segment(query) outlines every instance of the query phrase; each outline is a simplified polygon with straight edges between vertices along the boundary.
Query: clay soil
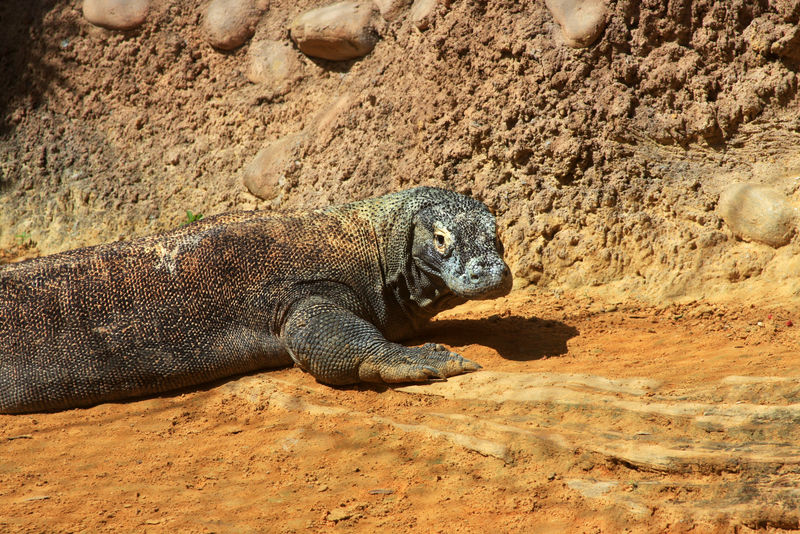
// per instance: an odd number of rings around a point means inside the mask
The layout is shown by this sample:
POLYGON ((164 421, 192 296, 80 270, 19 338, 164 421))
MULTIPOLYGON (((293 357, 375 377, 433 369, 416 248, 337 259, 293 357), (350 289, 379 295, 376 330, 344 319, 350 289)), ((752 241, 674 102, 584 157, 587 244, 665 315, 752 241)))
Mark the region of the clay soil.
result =
POLYGON ((3 531, 289 532, 314 531, 515 532, 722 532, 798 528, 797 491, 800 475, 797 423, 800 381, 781 377, 800 376, 798 328, 785 325, 796 317, 789 310, 695 304, 660 308, 600 302, 589 295, 519 290, 498 302, 471 304, 443 315, 419 341, 439 341, 484 365, 483 371, 430 385, 393 388, 330 388, 295 368, 245 376, 207 387, 160 397, 58 413, 0 417, 0 525, 3 531))

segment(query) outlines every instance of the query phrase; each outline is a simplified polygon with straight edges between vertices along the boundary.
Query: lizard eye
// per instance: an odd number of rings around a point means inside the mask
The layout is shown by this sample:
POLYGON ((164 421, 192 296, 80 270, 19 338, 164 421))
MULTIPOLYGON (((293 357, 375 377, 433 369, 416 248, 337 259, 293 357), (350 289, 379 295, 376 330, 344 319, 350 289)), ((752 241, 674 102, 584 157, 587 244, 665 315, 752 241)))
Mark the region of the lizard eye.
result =
POLYGON ((434 234, 434 243, 435 247, 440 253, 444 253, 446 246, 446 239, 445 234, 437 230, 434 234))

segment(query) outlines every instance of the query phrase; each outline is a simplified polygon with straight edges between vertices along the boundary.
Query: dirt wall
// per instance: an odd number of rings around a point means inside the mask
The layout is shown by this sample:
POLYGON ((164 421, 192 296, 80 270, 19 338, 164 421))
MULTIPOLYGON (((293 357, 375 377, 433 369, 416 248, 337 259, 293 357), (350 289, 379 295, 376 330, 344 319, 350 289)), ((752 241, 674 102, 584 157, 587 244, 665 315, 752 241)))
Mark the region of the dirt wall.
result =
MULTIPOLYGON (((187 209, 208 215, 232 209, 294 209, 352 200, 419 184, 443 185, 478 197, 496 211, 518 285, 585 287, 600 285, 634 298, 666 299, 754 292, 797 299, 797 238, 780 248, 737 240, 715 211, 720 191, 735 180, 768 183, 795 205, 800 201, 798 64, 800 56, 796 2, 609 1, 606 28, 594 45, 581 49, 568 48, 544 2, 439 2, 426 31, 420 31, 405 14, 380 26, 381 39, 371 54, 359 60, 340 62, 315 61, 293 50, 299 63, 294 76, 279 83, 252 84, 245 76, 249 43, 228 53, 210 47, 202 30, 203 5, 187 0, 153 2, 144 26, 124 33, 94 27, 82 17, 80 0, 0 5, 0 246, 29 238, 45 253, 160 231, 180 224, 187 209), (280 169, 280 193, 270 202, 253 197, 242 184, 243 171, 264 145, 296 134, 297 141, 280 169)), ((294 17, 324 1, 271 1, 251 42, 267 39, 290 43, 287 28, 294 17)))

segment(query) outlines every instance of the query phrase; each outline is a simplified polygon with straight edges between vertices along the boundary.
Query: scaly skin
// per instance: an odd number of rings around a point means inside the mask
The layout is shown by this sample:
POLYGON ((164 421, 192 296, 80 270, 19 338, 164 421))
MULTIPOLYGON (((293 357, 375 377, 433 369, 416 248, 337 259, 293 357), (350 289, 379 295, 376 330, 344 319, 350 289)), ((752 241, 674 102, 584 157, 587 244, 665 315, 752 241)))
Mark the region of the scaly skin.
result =
POLYGON ((257 212, 226 214, 209 218, 165 234, 71 251, 0 268, 0 412, 11 413, 65 409, 167 391, 255 370, 297 364, 322 382, 332 384, 423 381, 475 370, 480 366, 440 346, 406 347, 394 342, 409 336, 435 314, 470 299, 494 298, 510 291, 511 279, 496 232, 495 220, 483 204, 471 198, 436 188, 418 188, 303 214, 276 217, 257 212))

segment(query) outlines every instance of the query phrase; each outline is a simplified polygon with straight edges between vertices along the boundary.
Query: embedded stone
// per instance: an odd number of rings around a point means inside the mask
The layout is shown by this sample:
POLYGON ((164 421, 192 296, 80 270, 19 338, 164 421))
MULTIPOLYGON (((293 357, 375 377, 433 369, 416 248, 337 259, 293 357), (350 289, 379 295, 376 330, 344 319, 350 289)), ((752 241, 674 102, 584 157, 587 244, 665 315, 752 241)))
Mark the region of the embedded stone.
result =
POLYGON ((716 210, 736 236, 747 241, 757 241, 777 248, 787 244, 794 233, 796 222, 796 209, 792 207, 781 193, 768 186, 750 183, 737 183, 729 186, 721 193, 716 210))
POLYGON ((224 50, 232 50, 244 44, 254 33, 261 16, 266 7, 266 0, 211 0, 207 7, 203 25, 203 30, 209 43, 216 48, 224 50))
POLYGON ((606 25, 606 6, 604 0, 545 0, 546 5, 556 21, 560 25, 566 44, 571 47, 576 48, 588 47, 599 37, 606 25))
POLYGON ((294 20, 290 27, 290 35, 301 51, 308 56, 330 60, 347 60, 362 57, 371 52, 378 40, 378 34, 374 23, 379 11, 373 2, 341 2, 306 12, 294 20))
POLYGON ((277 88, 281 87, 288 83, 298 79, 302 76, 302 65, 297 53, 288 43, 270 40, 254 41, 250 44, 247 55, 247 65, 246 76, 251 82, 277 88))
POLYGON ((409 17, 412 23, 421 31, 427 30, 430 27, 434 14, 436 8, 439 3, 439 0, 415 0, 409 12, 409 17))
POLYGON ((373 0, 381 15, 385 20, 390 22, 397 19, 408 6, 411 2, 411 0, 373 0))
POLYGON ((85 19, 95 25, 110 29, 121 30, 128 30, 138 27, 145 21, 149 8, 149 0, 84 0, 82 8, 85 19))
POLYGON ((261 149, 244 171, 244 184, 252 194, 262 199, 269 200, 276 198, 280 193, 282 187, 286 181, 286 174, 294 169, 296 157, 302 140, 302 134, 293 134, 278 140, 261 149))

